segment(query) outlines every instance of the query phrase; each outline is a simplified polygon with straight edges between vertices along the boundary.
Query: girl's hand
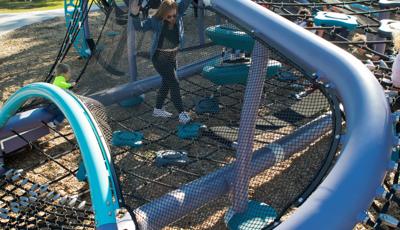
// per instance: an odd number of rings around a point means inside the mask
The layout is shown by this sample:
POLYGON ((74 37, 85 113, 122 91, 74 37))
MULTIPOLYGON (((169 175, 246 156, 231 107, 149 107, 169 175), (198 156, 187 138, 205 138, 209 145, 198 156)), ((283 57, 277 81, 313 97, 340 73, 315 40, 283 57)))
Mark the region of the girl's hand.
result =
POLYGON ((131 14, 136 15, 138 15, 140 11, 140 9, 139 0, 132 0, 132 3, 130 5, 131 14))

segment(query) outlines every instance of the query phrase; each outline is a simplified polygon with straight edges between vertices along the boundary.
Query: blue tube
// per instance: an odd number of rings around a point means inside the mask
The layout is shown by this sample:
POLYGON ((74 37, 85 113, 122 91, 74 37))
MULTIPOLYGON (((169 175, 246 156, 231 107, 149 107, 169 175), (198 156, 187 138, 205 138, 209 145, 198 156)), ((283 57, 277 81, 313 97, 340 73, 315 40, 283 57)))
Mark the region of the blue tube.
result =
POLYGON ((10 118, 5 126, 0 128, 0 139, 4 139, 11 136, 15 135, 11 130, 15 131, 20 133, 26 131, 43 126, 42 122, 46 123, 54 119, 55 115, 50 113, 44 108, 39 108, 35 109, 16 114, 10 118))
POLYGON ((50 100, 59 108, 66 117, 70 124, 74 132, 81 151, 84 164, 87 171, 90 188, 91 200, 93 204, 93 209, 95 213, 96 227, 108 224, 116 224, 115 210, 119 208, 118 197, 115 192, 116 184, 111 175, 110 168, 110 161, 111 157, 107 146, 106 141, 102 135, 100 130, 89 111, 76 97, 69 92, 47 83, 35 83, 24 87, 11 96, 0 111, 0 127, 4 126, 10 117, 14 115, 18 109, 22 106, 24 102, 33 97, 38 97, 50 100))

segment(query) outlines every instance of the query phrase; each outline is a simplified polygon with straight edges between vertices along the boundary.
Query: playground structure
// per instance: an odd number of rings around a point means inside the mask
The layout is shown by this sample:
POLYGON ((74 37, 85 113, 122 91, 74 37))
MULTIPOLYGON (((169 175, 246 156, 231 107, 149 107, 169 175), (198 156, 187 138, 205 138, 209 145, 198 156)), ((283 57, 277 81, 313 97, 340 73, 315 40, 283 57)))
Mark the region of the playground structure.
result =
MULTIPOLYGON (((231 229, 259 229, 267 226, 285 229, 298 229, 323 228, 338 229, 349 228, 362 221, 372 223, 373 219, 360 218, 370 205, 385 175, 391 154, 398 141, 393 132, 397 114, 391 113, 387 99, 375 76, 359 61, 341 49, 284 19, 274 12, 291 18, 299 17, 282 7, 286 3, 268 3, 271 11, 253 2, 244 0, 198 1, 197 27, 199 34, 187 37, 179 58, 182 67, 178 70, 186 105, 193 109, 199 104, 187 98, 192 97, 207 102, 214 98, 218 108, 206 106, 196 119, 205 126, 187 140, 180 139, 175 121, 156 121, 150 117, 152 101, 146 101, 160 84, 160 76, 148 76, 153 70, 139 71, 139 65, 147 66, 150 62, 146 57, 148 34, 135 32, 130 20, 128 3, 106 5, 104 27, 90 31, 103 38, 93 42, 87 63, 78 78, 81 85, 90 85, 94 80, 102 83, 100 87, 77 88, 76 92, 93 98, 80 97, 45 83, 32 84, 15 93, 0 110, 1 138, 9 142, 3 142, 5 153, 11 153, 28 143, 37 152, 42 148, 31 142, 53 131, 71 144, 77 152, 75 143, 58 130, 48 125, 59 112, 41 106, 12 117, 28 99, 38 97, 47 99, 56 105, 69 122, 82 156, 90 189, 91 211, 79 198, 63 197, 55 191, 57 184, 43 185, 18 170, 4 170, 3 178, 1 216, 4 226, 11 226, 15 223, 58 226, 62 224, 68 227, 95 227, 101 229, 111 229, 124 226, 128 229, 160 229, 193 212, 208 213, 213 201, 225 208, 225 224, 231 229), (152 164, 155 150, 172 148, 188 150, 189 164, 159 168, 152 164), (129 130, 143 132, 143 145, 132 148, 111 147, 111 130, 129 130), (109 107, 122 102, 140 107, 128 111, 118 107, 108 120, 104 108, 93 99, 109 107), (280 183, 275 192, 267 189, 278 174, 289 177, 285 184, 280 183), (290 177, 290 169, 298 173, 305 171, 310 167, 315 170, 301 174, 304 178, 290 177), (307 168, 295 168, 295 162, 306 157, 307 168), (265 190, 271 193, 250 194, 252 201, 249 202, 249 186, 256 191, 265 190), (281 223, 281 217, 293 211, 289 218, 281 223), (27 219, 32 213, 35 220, 27 219), (199 44, 192 48, 186 44, 199 44), (369 170, 359 170, 361 165, 369 170), (259 181, 250 181, 253 176, 259 181), (230 199, 223 198, 229 193, 230 199), (198 54, 195 59, 187 59, 198 54)), ((354 30, 363 26, 345 22, 343 15, 325 13, 321 19, 317 16, 316 24, 327 30, 340 26, 348 30, 354 30)), ((63 60, 73 42, 81 40, 81 30, 72 30, 66 34, 76 38, 64 43, 56 62, 63 60)), ((48 158, 61 167, 65 174, 53 181, 75 176, 78 166, 71 170, 57 163, 59 154, 48 158)), ((378 40, 374 52, 389 60, 379 45, 389 43, 378 40)), ((378 35, 388 37, 391 32, 382 29, 378 35)), ((379 222, 390 223, 381 214, 379 222)), ((302 4, 287 3, 288 9, 302 4)), ((392 191, 378 190, 382 194, 392 194, 392 191)))

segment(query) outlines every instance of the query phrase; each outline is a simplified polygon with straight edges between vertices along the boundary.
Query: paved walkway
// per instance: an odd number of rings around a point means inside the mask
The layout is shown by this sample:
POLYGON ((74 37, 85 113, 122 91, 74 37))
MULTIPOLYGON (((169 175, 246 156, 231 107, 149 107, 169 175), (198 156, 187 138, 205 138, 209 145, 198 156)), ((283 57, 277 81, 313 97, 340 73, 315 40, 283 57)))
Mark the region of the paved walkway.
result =
POLYGON ((35 23, 39 22, 56 17, 60 16, 64 16, 64 9, 55 9, 57 10, 41 11, 36 12, 14 13, 0 14, 0 36, 5 34, 18 28, 35 23))
MULTIPOLYGON (((14 13, 0 14, 0 36, 5 34, 18 28, 35 23, 39 22, 56 17, 63 16, 64 16, 64 9, 55 9, 57 10, 40 11, 32 12, 18 13, 14 13)), ((97 6, 93 5, 91 9, 92 10, 98 10, 97 6)))

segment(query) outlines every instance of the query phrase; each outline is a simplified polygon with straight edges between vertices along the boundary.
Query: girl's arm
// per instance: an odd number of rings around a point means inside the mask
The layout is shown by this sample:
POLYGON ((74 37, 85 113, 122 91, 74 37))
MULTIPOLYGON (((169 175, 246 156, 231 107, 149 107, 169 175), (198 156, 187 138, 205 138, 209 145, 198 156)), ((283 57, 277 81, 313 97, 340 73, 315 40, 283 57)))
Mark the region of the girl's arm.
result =
POLYGON ((68 89, 72 87, 72 84, 69 83, 64 80, 65 81, 61 80, 58 80, 60 81, 55 81, 53 84, 63 89, 68 89))
POLYGON ((150 18, 143 20, 140 19, 139 15, 131 15, 132 17, 133 22, 135 30, 140 31, 145 31, 152 30, 153 28, 152 23, 152 18, 150 18))
POLYGON ((152 21, 150 18, 143 20, 141 20, 139 16, 140 10, 139 0, 135 0, 131 3, 130 8, 130 12, 133 23, 135 30, 140 31, 147 31, 152 29, 152 21))

